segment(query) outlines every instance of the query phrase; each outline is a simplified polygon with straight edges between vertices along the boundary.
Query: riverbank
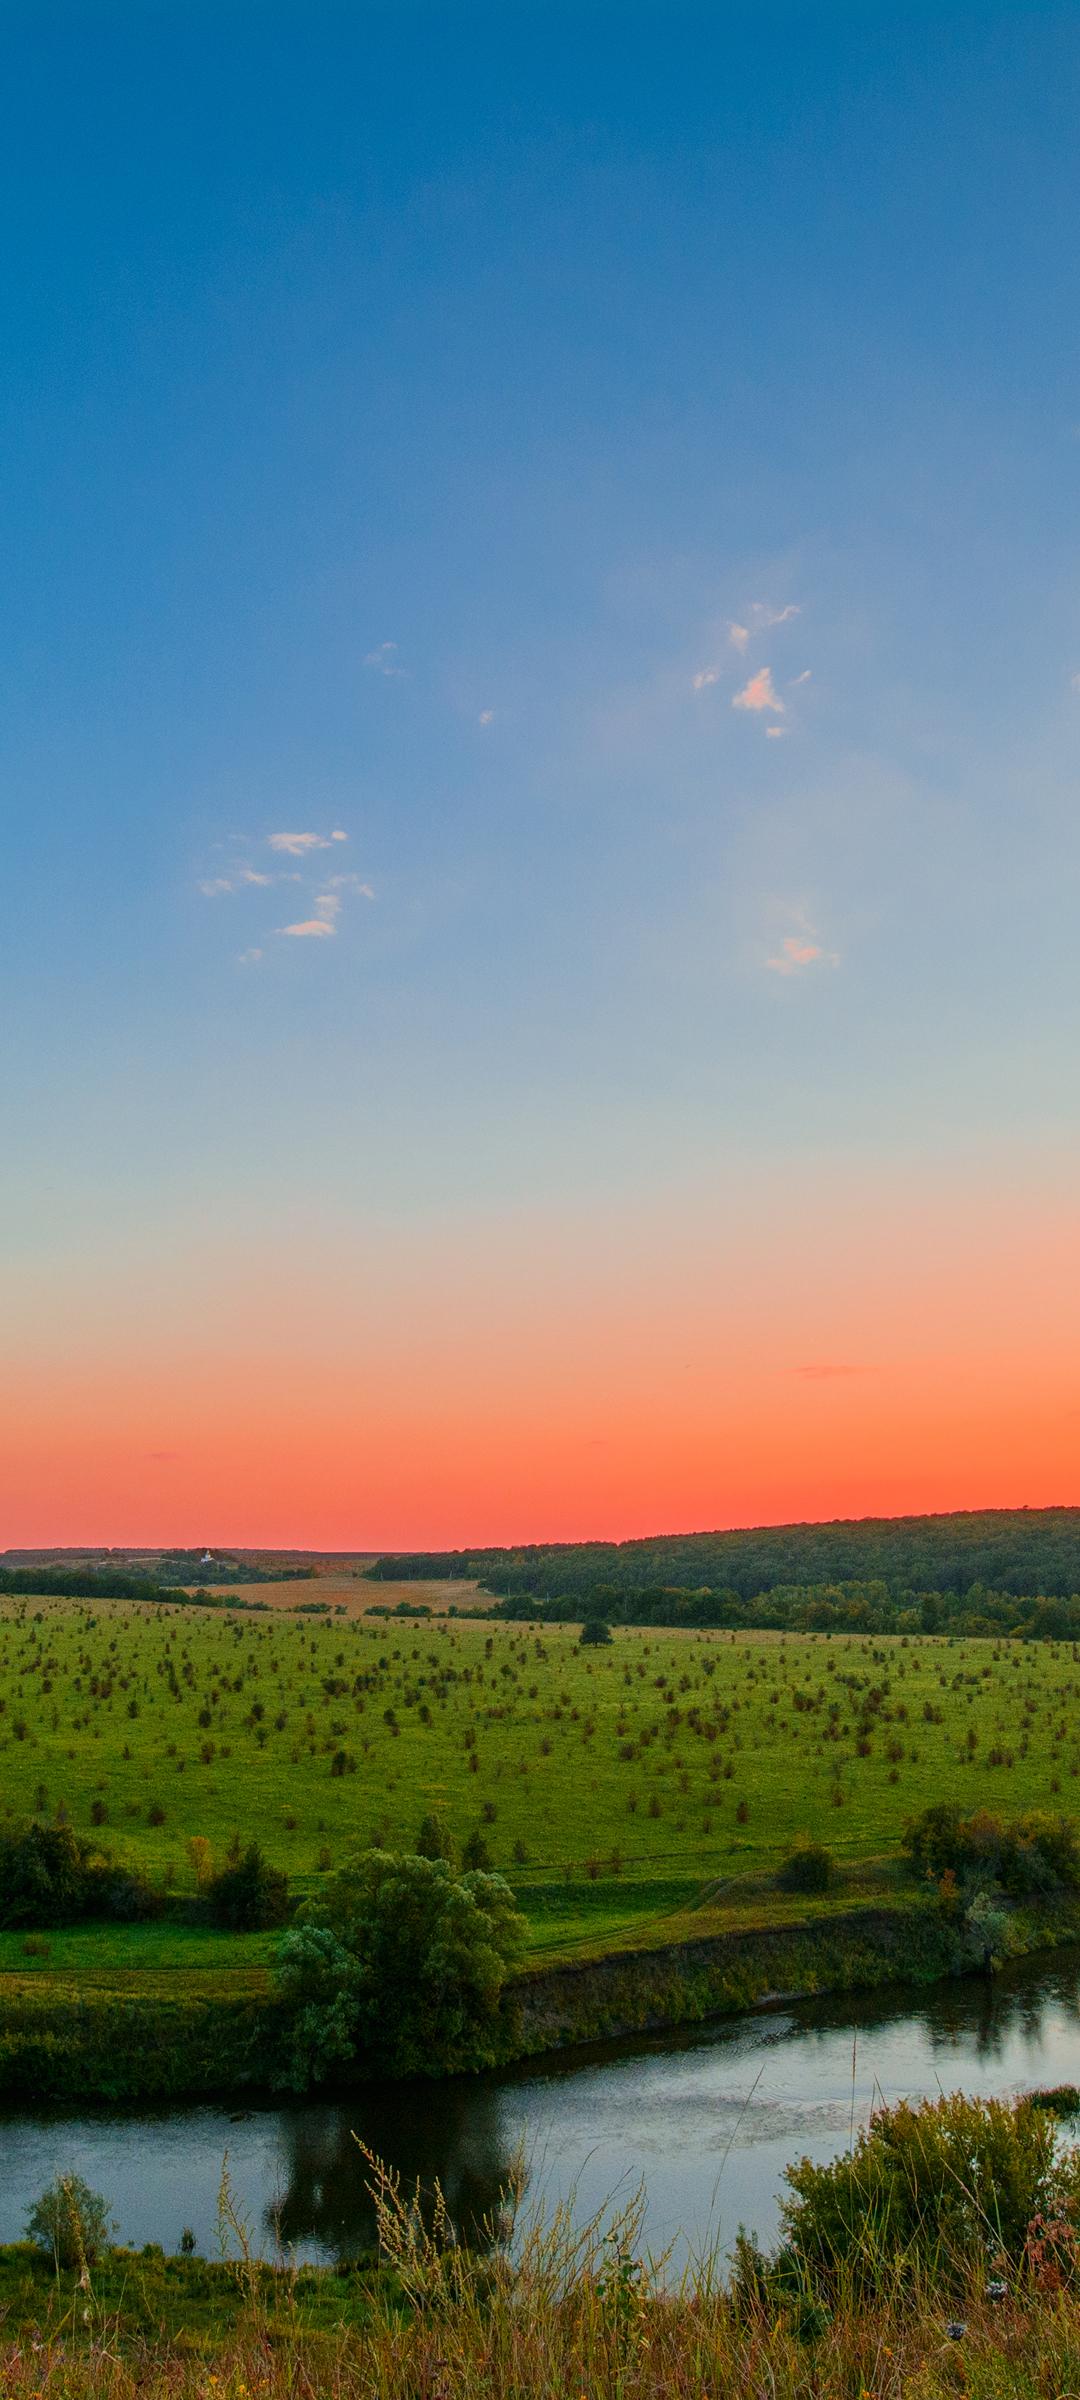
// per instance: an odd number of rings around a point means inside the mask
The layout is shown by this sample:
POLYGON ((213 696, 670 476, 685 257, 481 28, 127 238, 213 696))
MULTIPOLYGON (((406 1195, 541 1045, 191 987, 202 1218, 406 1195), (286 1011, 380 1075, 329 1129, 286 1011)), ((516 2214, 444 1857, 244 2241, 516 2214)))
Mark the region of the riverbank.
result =
MULTIPOLYGON (((903 1887, 865 1892, 853 1879, 834 1899, 809 1903, 752 1895, 673 1918, 664 1939, 639 1928, 632 1948, 529 1966, 504 1992, 498 2063, 507 2067, 598 2042, 677 2029, 746 2011, 778 1997, 794 1999, 941 1982, 972 1971, 971 1951, 957 1926, 932 1899, 903 1887)), ((48 2108, 89 2102, 126 2106, 265 2097, 280 2087, 276 2071, 286 2025, 265 1964, 224 1970, 217 1964, 205 1970, 154 1968, 85 1977, 77 1970, 0 1973, 0 2106, 48 2108)), ((1080 1899, 1011 1911, 1008 1926, 1009 1957, 1035 1959, 1080 1941, 1080 1899)))

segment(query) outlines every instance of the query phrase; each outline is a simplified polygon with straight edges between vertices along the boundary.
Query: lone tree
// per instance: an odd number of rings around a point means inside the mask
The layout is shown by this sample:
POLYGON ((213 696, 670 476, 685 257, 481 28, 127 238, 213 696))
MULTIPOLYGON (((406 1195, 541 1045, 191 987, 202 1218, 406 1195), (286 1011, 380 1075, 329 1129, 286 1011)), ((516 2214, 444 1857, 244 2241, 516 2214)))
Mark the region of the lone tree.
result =
POLYGON ((588 1617, 583 1623, 580 1638, 580 1646, 595 1646, 611 1644, 613 1640, 611 1626, 605 1618, 597 1615, 588 1617))
POLYGON ((492 2065, 497 2062, 501 1988, 520 1951, 526 1930, 509 1886, 497 1875, 477 1872, 456 1876, 446 1861, 373 1849, 358 1855, 302 1913, 302 1920, 279 1946, 277 1989, 293 2011, 292 2035, 283 2080, 299 2089, 362 2056, 367 2070, 391 2076, 428 2075, 492 2065))

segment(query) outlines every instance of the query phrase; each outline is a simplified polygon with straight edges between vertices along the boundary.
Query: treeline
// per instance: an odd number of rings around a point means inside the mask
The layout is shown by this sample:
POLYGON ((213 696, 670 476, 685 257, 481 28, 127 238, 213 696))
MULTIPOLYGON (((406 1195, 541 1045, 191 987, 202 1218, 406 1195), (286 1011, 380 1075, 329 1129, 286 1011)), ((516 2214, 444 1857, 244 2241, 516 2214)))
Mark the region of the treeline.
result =
POLYGON ((1080 1641, 1080 1593, 1063 1598, 993 1591, 977 1583, 961 1594, 947 1590, 891 1592, 883 1581, 866 1583, 798 1585, 765 1590, 744 1601, 733 1589, 650 1587, 620 1591, 609 1584, 596 1584, 583 1593, 561 1593, 550 1599, 515 1593, 497 1601, 488 1615, 515 1622, 575 1623, 602 1620, 609 1624, 671 1628, 903 1634, 928 1633, 1080 1641))
POLYGON ((785 1587, 884 1583, 893 1599, 911 1592, 966 1595, 973 1585, 1020 1599, 1028 1595, 1068 1599, 1080 1591, 1080 1508, 985 1511, 916 1517, 850 1520, 659 1537, 616 1543, 542 1545, 382 1557, 369 1572, 377 1579, 476 1579, 497 1595, 573 1596, 579 1603, 599 1585, 623 1594, 653 1589, 730 1592, 744 1602, 785 1587))
POLYGON ((119 1598, 181 1602, 187 1598, 186 1593, 159 1584, 142 1574, 120 1569, 54 1566, 49 1568, 24 1567, 0 1569, 0 1596, 69 1597, 84 1599, 119 1598))

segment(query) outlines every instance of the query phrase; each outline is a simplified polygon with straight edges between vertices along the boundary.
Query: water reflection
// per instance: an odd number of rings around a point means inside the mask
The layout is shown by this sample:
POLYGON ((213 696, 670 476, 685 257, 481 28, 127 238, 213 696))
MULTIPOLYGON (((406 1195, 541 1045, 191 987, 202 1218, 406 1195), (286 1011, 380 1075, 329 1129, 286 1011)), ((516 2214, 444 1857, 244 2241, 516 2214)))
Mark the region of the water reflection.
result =
POLYGON ((300 2258, 353 2256, 374 2240, 368 2170, 353 2133, 411 2182, 441 2182, 454 2222, 471 2239, 494 2210, 519 2153, 528 2161, 531 2202, 551 2203, 571 2195, 582 2214, 646 2181, 648 2238, 657 2251, 682 2230, 691 2249, 730 2243, 741 2220, 771 2239, 786 2165, 796 2156, 832 2157, 880 2101, 952 2090, 1005 2094, 1039 2083, 1080 2083, 1080 1959, 1065 1955, 1048 1971, 1017 1967, 992 1983, 980 1978, 921 1992, 837 1999, 750 2015, 686 2033, 608 2047, 494 2079, 365 2089, 346 2101, 239 2112, 202 2108, 161 2115, 10 2119, 0 2125, 0 2240, 19 2238, 31 2202, 55 2172, 74 2170, 107 2196, 125 2240, 176 2246, 182 2225, 191 2224, 203 2251, 214 2252, 222 2156, 257 2247, 272 2256, 279 2238, 300 2258))
POLYGON ((515 2161, 498 2086, 456 2083, 423 2089, 382 2088, 361 2094, 351 2106, 308 2107, 281 2115, 281 2188, 264 2211, 264 2229, 269 2236, 277 2225, 283 2244, 294 2249, 320 2248, 348 2257, 371 2246, 375 2238, 375 2212, 368 2188, 371 2171, 358 2145, 357 2136, 376 2157, 392 2163, 407 2188, 419 2183, 428 2194, 437 2178, 456 2228, 473 2243, 482 2243, 515 2161))

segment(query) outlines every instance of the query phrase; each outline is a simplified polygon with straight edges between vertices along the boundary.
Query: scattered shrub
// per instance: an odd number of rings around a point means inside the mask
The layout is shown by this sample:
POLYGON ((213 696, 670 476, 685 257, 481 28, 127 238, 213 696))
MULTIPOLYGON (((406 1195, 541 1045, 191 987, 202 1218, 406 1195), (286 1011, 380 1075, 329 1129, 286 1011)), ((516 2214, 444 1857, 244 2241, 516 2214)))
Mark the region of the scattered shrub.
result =
POLYGON ((429 1860, 440 1859, 452 1862, 455 1854, 452 1837, 443 1819, 434 1813, 427 1813, 421 1821, 416 1842, 416 1854, 429 1860))

